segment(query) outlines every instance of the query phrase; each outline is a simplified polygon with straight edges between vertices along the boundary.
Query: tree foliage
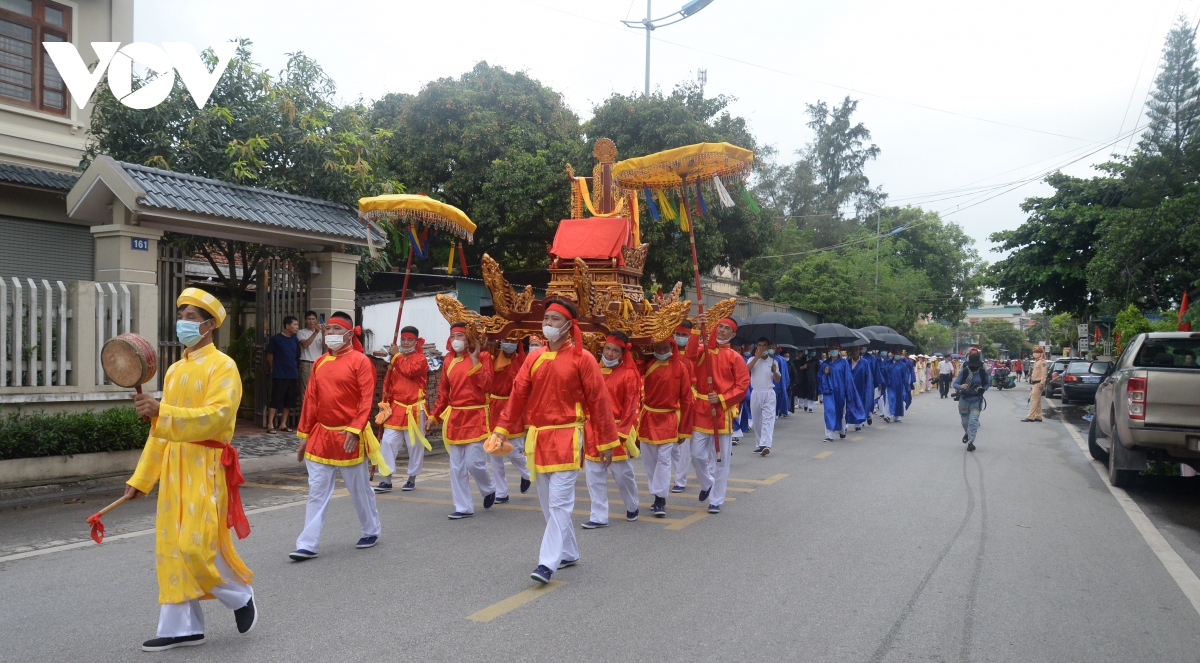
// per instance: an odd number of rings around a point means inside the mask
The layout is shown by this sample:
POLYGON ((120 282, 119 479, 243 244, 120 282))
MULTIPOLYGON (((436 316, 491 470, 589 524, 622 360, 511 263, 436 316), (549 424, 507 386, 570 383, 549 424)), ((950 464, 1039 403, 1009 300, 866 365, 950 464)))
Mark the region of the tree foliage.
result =
POLYGON ((937 352, 949 353, 953 345, 953 330, 948 326, 935 322, 915 326, 909 339, 917 346, 917 351, 927 354, 937 352))

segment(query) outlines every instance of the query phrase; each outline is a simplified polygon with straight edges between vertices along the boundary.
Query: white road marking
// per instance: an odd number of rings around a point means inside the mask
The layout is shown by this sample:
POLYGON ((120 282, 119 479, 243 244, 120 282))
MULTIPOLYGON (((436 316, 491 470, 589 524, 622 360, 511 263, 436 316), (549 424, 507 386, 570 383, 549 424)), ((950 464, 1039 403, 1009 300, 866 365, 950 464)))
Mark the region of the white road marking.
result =
MULTIPOLYGON (((86 540, 37 550, 13 554, 6 556, 0 557, 0 563, 9 562, 48 554, 97 545, 90 538, 86 540)), ((112 541, 127 539, 153 534, 155 530, 152 528, 144 530, 104 536, 104 543, 112 541)), ((283 509, 305 504, 306 500, 301 500, 272 506, 247 510, 245 515, 250 515, 283 509)))
POLYGON ((1092 465, 1148 545, 1155 554, 1192 605, 1196 612, 1200 615, 1200 580, 1195 573, 1170 545, 1141 509, 1125 490, 1109 484, 1107 467, 1091 457, 1086 442, 1073 426, 1063 420, 1063 424, 1092 465))

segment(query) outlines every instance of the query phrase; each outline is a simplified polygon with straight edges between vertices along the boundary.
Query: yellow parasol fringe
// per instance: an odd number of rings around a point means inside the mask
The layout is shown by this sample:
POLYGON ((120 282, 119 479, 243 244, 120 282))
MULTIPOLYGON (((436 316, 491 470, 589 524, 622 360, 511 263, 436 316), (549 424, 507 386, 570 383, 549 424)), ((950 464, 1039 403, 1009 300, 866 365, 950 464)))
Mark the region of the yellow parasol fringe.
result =
POLYGON ((726 179, 743 173, 753 168, 754 156, 752 151, 726 143, 701 143, 673 149, 646 156, 621 161, 614 166, 612 173, 618 187, 625 190, 639 190, 645 188, 660 190, 678 188, 684 184, 684 178, 694 181, 698 178, 708 180, 715 175, 726 179))
POLYGON ((360 198, 359 203, 359 216, 370 221, 384 220, 408 223, 419 222, 436 229, 452 233, 473 243, 473 234, 477 227, 464 212, 454 206, 440 202, 426 196, 409 194, 392 194, 379 196, 360 198))

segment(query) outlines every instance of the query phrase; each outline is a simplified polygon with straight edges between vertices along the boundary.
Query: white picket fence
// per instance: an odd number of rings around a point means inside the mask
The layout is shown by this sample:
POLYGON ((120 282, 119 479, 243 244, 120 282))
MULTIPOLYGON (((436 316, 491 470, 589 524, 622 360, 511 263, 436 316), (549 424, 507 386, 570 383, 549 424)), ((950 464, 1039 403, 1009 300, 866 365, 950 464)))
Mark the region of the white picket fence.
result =
POLYGON ((94 329, 97 384, 105 384, 100 364, 100 353, 104 342, 113 336, 130 331, 132 324, 131 293, 125 284, 82 282, 68 286, 70 282, 0 277, 0 387, 61 387, 73 384, 71 379, 74 344, 71 340, 80 321, 74 319, 74 309, 69 292, 77 292, 78 297, 95 298, 95 312, 94 329), (79 285, 91 285, 90 290, 79 285))

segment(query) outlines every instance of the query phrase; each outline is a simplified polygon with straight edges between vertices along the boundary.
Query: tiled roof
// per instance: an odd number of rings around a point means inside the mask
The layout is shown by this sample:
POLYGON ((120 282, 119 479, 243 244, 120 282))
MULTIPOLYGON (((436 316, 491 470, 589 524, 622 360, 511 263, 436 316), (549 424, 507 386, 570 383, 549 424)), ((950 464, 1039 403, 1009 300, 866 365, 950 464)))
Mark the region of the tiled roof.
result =
POLYGON ((69 191, 79 178, 80 174, 51 170, 4 162, 0 162, 0 182, 7 182, 50 189, 62 191, 69 191))
MULTIPOLYGON (((147 194, 137 202, 140 206, 208 215, 315 233, 352 238, 363 238, 364 226, 355 208, 338 203, 252 187, 124 162, 116 162, 147 194)), ((385 238, 377 231, 375 235, 376 241, 383 242, 385 238)))

